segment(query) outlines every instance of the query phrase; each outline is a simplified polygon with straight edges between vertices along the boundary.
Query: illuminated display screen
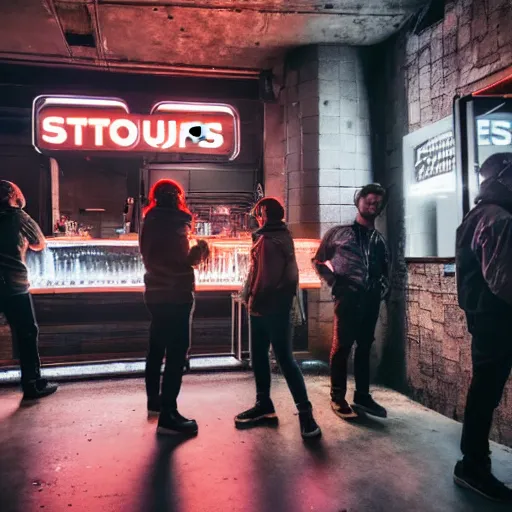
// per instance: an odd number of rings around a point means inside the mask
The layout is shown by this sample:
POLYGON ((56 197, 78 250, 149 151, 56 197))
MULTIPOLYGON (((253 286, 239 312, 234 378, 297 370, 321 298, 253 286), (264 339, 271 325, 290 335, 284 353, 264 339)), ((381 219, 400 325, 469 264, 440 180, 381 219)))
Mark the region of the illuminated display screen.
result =
POLYGON ((236 111, 228 105, 164 102, 155 105, 148 115, 130 113, 127 106, 122 100, 95 98, 63 97, 39 97, 34 101, 33 116, 33 143, 37 150, 43 153, 69 151, 120 152, 164 152, 226 156, 227 159, 235 159, 239 151, 239 132, 238 117, 236 111))

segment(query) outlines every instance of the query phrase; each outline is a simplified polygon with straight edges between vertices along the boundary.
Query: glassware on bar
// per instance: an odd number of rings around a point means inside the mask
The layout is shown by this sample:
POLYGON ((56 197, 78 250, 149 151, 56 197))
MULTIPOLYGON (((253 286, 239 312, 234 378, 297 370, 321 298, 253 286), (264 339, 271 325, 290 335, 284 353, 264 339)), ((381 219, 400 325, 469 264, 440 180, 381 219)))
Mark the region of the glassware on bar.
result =
MULTIPOLYGON (((55 240, 48 240, 47 248, 40 253, 28 252, 27 261, 32 291, 65 288, 90 288, 97 289, 143 287, 144 267, 136 240, 55 240)), ((196 282, 199 288, 203 285, 214 290, 216 287, 237 289, 242 286, 249 270, 251 238, 237 239, 207 238, 210 248, 210 257, 195 270, 196 282)), ((301 285, 308 287, 321 287, 318 278, 311 264, 311 259, 318 246, 318 240, 297 239, 295 245, 300 274, 301 285)), ((196 243, 193 237, 191 245, 196 243)))

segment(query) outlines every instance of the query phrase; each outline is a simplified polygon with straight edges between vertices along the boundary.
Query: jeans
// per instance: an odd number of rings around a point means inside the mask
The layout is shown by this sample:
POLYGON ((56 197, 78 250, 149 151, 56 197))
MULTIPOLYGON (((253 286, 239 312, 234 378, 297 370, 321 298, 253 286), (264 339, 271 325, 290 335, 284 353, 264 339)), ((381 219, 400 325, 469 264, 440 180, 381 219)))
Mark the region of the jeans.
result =
POLYGON ((286 303, 276 309, 273 313, 262 316, 255 316, 251 315, 250 320, 252 339, 251 355, 256 384, 257 398, 261 402, 270 401, 271 374, 269 358, 269 348, 271 343, 276 358, 296 404, 298 408, 307 407, 309 403, 303 376, 299 367, 293 356, 291 333, 291 303, 286 303))
POLYGON ((353 344, 357 343, 354 359, 354 374, 357 394, 368 394, 370 382, 370 358, 371 348, 374 341, 374 333, 379 314, 381 298, 379 293, 373 292, 362 294, 355 292, 348 292, 336 299, 335 305, 334 332, 330 356, 331 384, 331 399, 338 402, 345 399, 347 388, 347 367, 353 344))
POLYGON ((494 411, 500 404, 504 389, 512 369, 512 340, 506 320, 497 321, 468 318, 468 327, 472 337, 472 357, 473 375, 467 397, 461 443, 461 450, 466 460, 477 465, 485 464, 489 457, 489 436, 492 424, 494 411))
POLYGON ((38 337, 39 331, 35 316, 32 298, 28 292, 16 295, 2 294, 0 291, 0 312, 3 312, 10 327, 12 334, 13 340, 17 347, 19 355, 21 374, 21 382, 23 390, 27 388, 27 384, 41 378, 40 367, 40 360, 38 350, 38 337))
POLYGON ((190 342, 190 323, 193 304, 155 303, 147 302, 146 304, 151 316, 149 348, 146 360, 145 378, 147 398, 157 398, 161 393, 161 405, 163 410, 169 410, 173 411, 177 409, 177 399, 181 387, 184 368, 190 342), (160 371, 165 355, 165 365, 160 394, 160 371))

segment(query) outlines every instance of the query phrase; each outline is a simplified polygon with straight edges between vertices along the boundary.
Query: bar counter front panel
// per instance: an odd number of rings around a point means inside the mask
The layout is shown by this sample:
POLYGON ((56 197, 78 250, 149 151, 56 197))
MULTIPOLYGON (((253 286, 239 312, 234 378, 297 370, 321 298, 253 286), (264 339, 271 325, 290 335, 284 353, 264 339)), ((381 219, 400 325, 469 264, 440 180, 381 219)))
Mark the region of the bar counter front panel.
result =
MULTIPOLYGON (((35 309, 40 329, 40 352, 43 363, 117 360, 143 357, 147 347, 149 327, 149 317, 142 298, 144 269, 136 239, 120 240, 83 239, 77 237, 48 239, 47 248, 39 253, 29 252, 27 260, 35 309)), ((190 355, 216 355, 232 353, 232 294, 240 290, 249 269, 251 238, 234 239, 201 237, 207 239, 211 252, 209 259, 196 270, 196 297, 190 355)), ((307 308, 307 289, 320 288, 320 283, 311 265, 311 259, 318 246, 318 240, 296 239, 295 243, 303 301, 307 308)), ((0 366, 12 365, 17 353, 16 347, 12 343, 9 329, 4 320, 0 319, 0 366)), ((300 316, 296 310, 293 316, 295 350, 307 350, 307 325, 301 325, 300 316)), ((244 339, 244 349, 248 348, 244 339)))

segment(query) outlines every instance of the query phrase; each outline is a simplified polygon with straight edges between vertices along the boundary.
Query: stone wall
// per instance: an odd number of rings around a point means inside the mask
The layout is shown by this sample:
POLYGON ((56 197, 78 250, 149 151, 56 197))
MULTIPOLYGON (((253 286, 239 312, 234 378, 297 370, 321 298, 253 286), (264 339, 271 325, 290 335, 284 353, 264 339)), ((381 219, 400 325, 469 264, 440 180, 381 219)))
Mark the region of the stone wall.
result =
MULTIPOLYGON (((374 178, 387 186, 393 186, 387 210, 387 236, 393 255, 392 293, 388 306, 387 320, 379 326, 383 332, 379 376, 381 381, 398 389, 409 391, 414 398, 431 408, 461 421, 471 372, 470 343, 463 314, 456 302, 454 277, 443 275, 443 267, 440 263, 408 264, 404 257, 404 239, 402 138, 409 133, 451 115, 453 96, 477 90, 512 72, 512 11, 509 0, 459 0, 446 3, 444 20, 417 35, 411 34, 412 25, 381 45, 367 49, 367 70, 370 82, 381 84, 370 94, 374 178)), ((512 446, 512 432, 511 383, 497 412, 493 432, 493 438, 512 446)))
POLYGON ((507 67, 512 65, 512 11, 510 0, 459 0, 454 2, 446 2, 445 16, 443 21, 425 30, 418 35, 407 35, 404 39, 406 54, 404 65, 406 72, 406 86, 409 111, 409 126, 410 132, 441 119, 451 114, 454 95, 468 93, 474 90, 473 84, 507 67))
MULTIPOLYGON (((407 356, 408 382, 411 396, 425 405, 455 420, 462 421, 467 393, 471 378, 471 339, 466 329, 464 314, 457 304, 456 284, 454 275, 444 275, 444 264, 432 263, 410 263, 407 290, 407 356)), ((492 437, 499 442, 512 446, 512 381, 508 382, 502 402, 495 414, 492 437)))

